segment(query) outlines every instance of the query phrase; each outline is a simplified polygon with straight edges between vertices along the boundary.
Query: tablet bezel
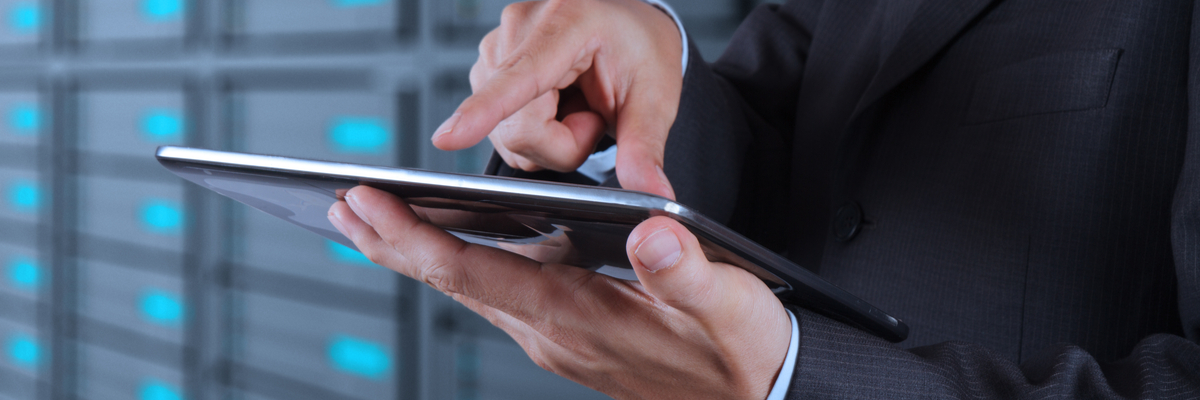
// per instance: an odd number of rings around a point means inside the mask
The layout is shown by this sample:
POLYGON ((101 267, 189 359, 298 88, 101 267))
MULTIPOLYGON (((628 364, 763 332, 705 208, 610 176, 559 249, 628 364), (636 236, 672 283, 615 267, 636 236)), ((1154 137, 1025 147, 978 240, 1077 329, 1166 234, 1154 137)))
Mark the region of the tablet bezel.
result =
MULTIPOLYGON (((628 217, 632 224, 653 216, 667 216, 683 224, 699 238, 710 260, 730 263, 756 275, 770 286, 782 300, 800 305, 858 327, 893 342, 905 340, 908 332, 907 325, 879 309, 737 233, 681 204, 655 195, 612 188, 536 181, 514 178, 429 171, 416 169, 374 166, 173 146, 161 146, 155 156, 162 165, 183 178, 212 190, 217 190, 186 172, 187 168, 206 168, 221 171, 319 180, 371 185, 405 198, 405 192, 431 191, 452 200, 498 199, 513 207, 534 207, 541 212, 561 213, 568 219, 573 215, 599 212, 628 217)), ((342 236, 338 242, 353 245, 342 236)), ((308 229, 324 236, 329 234, 308 229)))

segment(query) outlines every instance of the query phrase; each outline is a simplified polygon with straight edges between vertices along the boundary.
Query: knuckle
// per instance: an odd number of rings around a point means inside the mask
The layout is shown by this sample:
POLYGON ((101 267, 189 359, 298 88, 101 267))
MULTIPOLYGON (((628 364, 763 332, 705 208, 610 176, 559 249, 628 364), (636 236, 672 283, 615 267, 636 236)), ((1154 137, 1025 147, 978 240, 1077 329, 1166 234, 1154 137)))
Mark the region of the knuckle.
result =
MULTIPOLYGON (((385 235, 387 236, 380 236, 387 245, 388 250, 397 252, 403 254, 403 249, 407 248, 403 235, 385 235)), ((382 253, 378 256, 383 257, 382 251, 378 249, 373 249, 372 252, 377 253, 382 253)), ((370 259, 371 255, 363 254, 367 255, 370 259)))
POLYGON ((422 269, 419 280, 438 291, 449 294, 464 294, 469 278, 468 274, 454 264, 452 260, 456 260, 466 244, 449 254, 435 254, 423 260, 422 269))
POLYGON ((512 33, 506 32, 503 26, 491 31, 483 37, 478 46, 479 56, 479 61, 494 59, 497 54, 501 54, 506 43, 503 39, 512 33))
POLYGON ((547 0, 544 5, 544 12, 550 15, 563 15, 566 7, 574 4, 581 3, 580 1, 554 0, 547 0))
POLYGON ((541 166, 524 158, 520 158, 517 163, 519 168, 520 169, 527 172, 535 172, 541 170, 541 166))
POLYGON ((581 22, 581 17, 574 8, 575 2, 571 1, 553 0, 549 0, 544 6, 541 11, 542 15, 534 29, 534 34, 549 39, 557 38, 559 34, 577 26, 581 22))
POLYGON ((501 146, 494 146, 501 158, 510 168, 517 169, 519 168, 518 157, 513 154, 509 152, 501 146))
POLYGON ((522 23, 528 15, 533 2, 517 2, 504 7, 501 14, 501 25, 504 26, 514 25, 522 23))
POLYGON ((496 40, 497 40, 497 36, 501 34, 500 31, 504 28, 495 28, 487 33, 481 40, 478 46, 481 59, 486 54, 488 54, 488 50, 492 49, 497 45, 496 40))
POLYGON ((421 276, 421 281, 438 291, 451 294, 457 294, 461 293, 462 281, 462 277, 448 264, 444 262, 439 262, 432 264, 427 264, 424 271, 421 276))
POLYGON ((384 265, 385 260, 384 251, 382 251, 375 246, 370 246, 366 247, 359 247, 359 249, 362 253, 365 256, 373 263, 377 265, 384 265))
POLYGON ((509 71, 516 70, 527 65, 536 65, 534 54, 527 49, 518 49, 507 57, 503 63, 499 65, 497 69, 500 71, 509 71))
POLYGON ((489 43, 488 39, 492 34, 489 33, 480 43, 478 47, 479 56, 478 56, 476 61, 471 68, 471 72, 473 73, 477 70, 482 68, 485 58, 487 58, 491 51, 492 46, 489 43))
POLYGON ((473 91, 478 90, 486 80, 484 69, 486 68, 483 64, 484 62, 481 55, 481 57, 471 68, 468 75, 470 84, 473 91))
POLYGON ((508 150, 519 155, 525 155, 536 150, 537 140, 533 138, 527 133, 506 132, 502 134, 500 139, 508 150))
POLYGON ((564 157, 562 165, 562 169, 568 170, 559 172, 567 172, 575 170, 581 166, 587 159, 590 154, 586 151, 582 150, 577 150, 572 153, 567 153, 563 155, 564 157))

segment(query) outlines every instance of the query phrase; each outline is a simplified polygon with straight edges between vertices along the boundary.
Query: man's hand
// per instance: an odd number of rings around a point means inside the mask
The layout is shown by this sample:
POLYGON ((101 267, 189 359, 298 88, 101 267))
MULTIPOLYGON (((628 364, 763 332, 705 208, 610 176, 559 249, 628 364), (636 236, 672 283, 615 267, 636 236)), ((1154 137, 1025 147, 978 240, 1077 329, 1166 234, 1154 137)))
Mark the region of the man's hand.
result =
POLYGON ((759 279, 735 266, 707 261, 695 237, 686 228, 665 217, 652 218, 637 227, 627 241, 627 254, 641 283, 619 280, 568 265, 538 263, 513 253, 465 242, 419 219, 408 205, 392 194, 361 185, 345 193, 345 200, 332 205, 328 219, 374 262, 424 282, 469 307, 512 336, 540 367, 618 398, 685 399, 764 399, 785 358, 791 333, 790 320, 779 301, 759 279))
POLYGON ((665 141, 677 113, 682 84, 680 35, 674 23, 667 14, 639 0, 551 0, 511 4, 504 9, 500 27, 488 34, 480 44, 480 56, 469 75, 474 92, 436 132, 432 140, 442 150, 457 150, 472 146, 487 136, 509 166, 528 171, 547 169, 563 172, 573 171, 583 163, 609 127, 615 127, 614 135, 618 145, 616 172, 622 187, 674 198, 674 192, 662 171, 665 141))

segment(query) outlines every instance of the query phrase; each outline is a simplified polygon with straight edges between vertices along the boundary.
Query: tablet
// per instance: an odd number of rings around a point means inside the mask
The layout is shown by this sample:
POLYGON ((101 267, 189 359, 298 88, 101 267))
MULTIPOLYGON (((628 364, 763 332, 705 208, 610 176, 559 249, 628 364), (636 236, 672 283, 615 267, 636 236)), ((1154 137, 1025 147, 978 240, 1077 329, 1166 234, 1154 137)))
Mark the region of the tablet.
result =
POLYGON ((636 279, 625 251, 626 238, 637 224, 653 216, 665 216, 680 222, 698 237, 708 259, 738 266, 760 278, 785 302, 798 305, 857 327, 895 343, 905 339, 909 330, 906 324, 779 255, 683 205, 658 196, 627 190, 500 177, 427 171, 415 169, 372 166, 171 146, 158 147, 156 157, 165 168, 185 179, 356 250, 352 241, 337 231, 327 219, 327 211, 338 199, 339 193, 361 184, 371 186, 391 193, 405 200, 421 218, 466 241, 511 251, 539 261, 569 264, 624 279, 636 279))

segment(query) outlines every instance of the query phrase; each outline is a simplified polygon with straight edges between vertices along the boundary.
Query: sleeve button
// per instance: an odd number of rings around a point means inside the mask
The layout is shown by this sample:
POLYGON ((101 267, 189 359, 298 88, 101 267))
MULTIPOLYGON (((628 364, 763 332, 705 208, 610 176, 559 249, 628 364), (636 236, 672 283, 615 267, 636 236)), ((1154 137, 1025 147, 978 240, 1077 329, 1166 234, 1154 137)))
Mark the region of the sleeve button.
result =
POLYGON ((846 242, 854 238, 860 230, 863 219, 863 214, 862 207, 856 202, 851 201, 844 204, 839 208, 834 219, 832 229, 835 236, 839 242, 846 242))

